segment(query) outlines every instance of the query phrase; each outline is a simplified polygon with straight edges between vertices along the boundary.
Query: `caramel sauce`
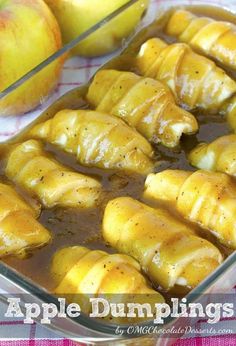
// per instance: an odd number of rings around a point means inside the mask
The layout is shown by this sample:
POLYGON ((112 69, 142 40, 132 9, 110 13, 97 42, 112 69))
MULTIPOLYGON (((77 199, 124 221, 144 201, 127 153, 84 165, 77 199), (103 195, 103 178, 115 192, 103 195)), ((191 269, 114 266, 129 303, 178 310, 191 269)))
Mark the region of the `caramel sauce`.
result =
MULTIPOLYGON (((53 155, 57 160, 79 172, 95 177, 103 184, 103 194, 100 206, 95 209, 87 210, 55 208, 51 209, 43 209, 39 221, 53 233, 52 243, 40 249, 36 249, 25 259, 9 257, 2 260, 25 276, 30 278, 38 284, 49 290, 54 288, 52 279, 50 275, 50 265, 53 254, 59 249, 66 246, 79 245, 85 246, 91 249, 100 249, 110 252, 116 252, 106 245, 101 236, 101 227, 103 211, 107 201, 118 196, 131 196, 141 201, 143 200, 142 196, 145 177, 120 171, 84 167, 77 163, 75 158, 58 150, 51 145, 45 145, 45 149, 53 155)), ((180 147, 171 150, 160 145, 155 147, 155 171, 157 172, 168 168, 194 170, 187 161, 186 156, 192 148, 202 141, 211 141, 222 135, 229 134, 230 130, 224 118, 220 115, 210 116, 197 110, 192 113, 197 117, 200 127, 199 132, 195 135, 182 137, 180 147)), ((162 15, 155 22, 144 29, 137 35, 121 55, 106 64, 103 68, 110 68, 138 72, 133 69, 134 58, 141 44, 149 38, 157 36, 168 42, 174 42, 174 39, 165 35, 162 29, 173 10, 169 10, 162 15)), ((73 109, 84 108, 91 108, 85 99, 87 86, 73 90, 63 96, 45 111, 41 116, 18 135, 0 147, 0 151, 5 151, 11 143, 23 141, 26 136, 28 129, 34 125, 51 117, 59 110, 67 108, 73 109)), ((184 6, 194 13, 236 23, 236 16, 231 13, 219 8, 210 6, 184 6)), ((198 233, 216 244, 226 256, 231 252, 219 244, 213 236, 193 225, 198 233)), ((0 174, 3 182, 8 181, 4 176, 4 160, 0 160, 0 174)), ((226 69, 232 77, 236 77, 235 72, 226 69)), ((25 193, 19 189, 19 193, 25 193)))

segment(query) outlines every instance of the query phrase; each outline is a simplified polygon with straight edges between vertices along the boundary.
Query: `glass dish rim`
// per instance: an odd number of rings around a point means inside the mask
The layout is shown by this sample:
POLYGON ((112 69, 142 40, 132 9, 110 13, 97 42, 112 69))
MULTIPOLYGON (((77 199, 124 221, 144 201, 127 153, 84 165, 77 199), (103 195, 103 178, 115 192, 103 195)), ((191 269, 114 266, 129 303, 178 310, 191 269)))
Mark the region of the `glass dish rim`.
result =
POLYGON ((38 73, 42 70, 48 66, 60 57, 69 52, 77 45, 98 30, 102 28, 112 20, 116 18, 126 10, 139 1, 140 0, 128 0, 128 2, 124 4, 109 14, 77 37, 66 44, 40 63, 34 67, 29 71, 21 77, 6 88, 0 92, 0 100, 1 100, 8 96, 12 93, 19 87, 29 80, 38 73))

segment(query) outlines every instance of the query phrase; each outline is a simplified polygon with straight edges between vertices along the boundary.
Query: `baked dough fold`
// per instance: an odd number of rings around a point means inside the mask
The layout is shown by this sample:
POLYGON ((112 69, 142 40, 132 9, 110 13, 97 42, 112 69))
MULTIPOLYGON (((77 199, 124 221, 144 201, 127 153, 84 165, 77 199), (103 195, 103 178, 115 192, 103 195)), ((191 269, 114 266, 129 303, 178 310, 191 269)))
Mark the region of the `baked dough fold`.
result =
POLYGON ((212 244, 206 240, 201 238, 196 235, 191 227, 172 216, 164 209, 154 209, 131 198, 127 197, 120 197, 109 202, 105 210, 103 221, 103 236, 106 242, 119 251, 130 255, 136 259, 141 265, 142 269, 156 286, 160 285, 163 289, 175 291, 181 287, 184 291, 189 290, 197 285, 221 263, 222 257, 219 250, 212 244))
MULTIPOLYGON (((79 302, 83 312, 90 313, 91 309, 90 297, 101 297, 106 298, 108 302, 123 303, 133 302, 138 303, 150 303, 151 307, 155 303, 163 303, 164 299, 161 294, 153 289, 141 273, 139 264, 131 257, 123 254, 109 254, 100 250, 90 250, 87 248, 79 246, 74 246, 61 249, 56 252, 52 260, 51 271, 56 287, 54 292, 60 296, 67 295, 69 301, 79 302)), ((121 322, 127 322, 127 319, 121 318, 121 322)), ((134 317, 130 322, 134 321, 134 317)))
POLYGON ((110 169, 120 169, 138 172, 144 174, 153 170, 153 166, 152 157, 153 153, 152 148, 146 139, 120 119, 100 112, 84 110, 64 110, 57 113, 53 118, 35 126, 29 133, 28 137, 40 139, 55 145, 64 151, 72 154, 76 156, 79 163, 86 166, 110 169))
POLYGON ((236 26, 229 22, 223 21, 219 21, 206 17, 197 16, 186 10, 176 10, 169 20, 165 30, 167 34, 178 38, 182 42, 188 43, 192 48, 214 59, 228 67, 236 70, 236 26))
POLYGON ((236 249, 236 185, 233 179, 226 174, 222 173, 199 170, 194 172, 179 170, 166 170, 156 174, 149 174, 146 180, 144 196, 168 202, 168 204, 172 203, 179 213, 187 219, 191 221, 199 224, 204 228, 210 231, 226 246, 236 249))
POLYGON ((236 135, 232 134, 230 135, 226 135, 218 138, 210 143, 201 143, 194 148, 190 153, 188 157, 190 164, 200 169, 203 169, 213 171, 223 172, 228 174, 234 176, 236 175, 236 135))
POLYGON ((236 91, 236 82, 228 76, 223 69, 217 67, 215 63, 209 59, 196 53, 185 43, 180 43, 168 44, 158 38, 151 38, 142 45, 136 60, 136 64, 141 75, 157 79, 169 86, 174 94, 177 103, 188 110, 201 109, 209 113, 227 112, 224 108, 232 98, 236 91))
POLYGON ((96 180, 83 174, 75 172, 59 163, 43 150, 43 146, 39 141, 33 140, 29 140, 27 141, 13 146, 9 151, 6 158, 6 163, 5 172, 7 177, 34 196, 42 203, 44 207, 49 208, 56 206, 85 208, 94 207, 99 197, 101 190, 101 184, 96 180))
POLYGON ((101 70, 95 76, 89 88, 87 98, 91 105, 97 109, 97 111, 106 112, 121 118, 134 128, 150 141, 156 143, 160 142, 167 147, 174 147, 178 145, 182 134, 192 134, 198 131, 198 125, 194 116, 188 112, 175 105, 175 100, 170 90, 162 83, 154 79, 141 77, 133 73, 113 70, 101 70))
POLYGON ((1 183, 0 184, 0 258, 9 255, 14 255, 22 257, 26 254, 26 252, 36 247, 40 247, 47 244, 51 238, 50 232, 41 225, 36 219, 38 216, 39 210, 32 207, 25 202, 11 186, 1 183))

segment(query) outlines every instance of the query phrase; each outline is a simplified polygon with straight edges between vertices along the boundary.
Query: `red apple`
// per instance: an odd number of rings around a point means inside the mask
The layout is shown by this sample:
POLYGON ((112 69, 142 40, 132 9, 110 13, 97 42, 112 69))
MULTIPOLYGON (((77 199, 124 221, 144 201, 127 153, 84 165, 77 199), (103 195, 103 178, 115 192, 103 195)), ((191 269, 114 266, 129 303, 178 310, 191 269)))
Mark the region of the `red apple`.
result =
MULTIPOLYGON (((60 30, 58 24, 49 7, 45 4, 43 0, 0 0, 0 91, 2 91, 60 48, 62 44, 60 30)), ((49 66, 40 72, 30 80, 16 90, 10 95, 0 101, 0 116, 24 113, 33 109, 45 98, 51 93, 57 84, 63 64, 64 58, 60 58, 49 66)))

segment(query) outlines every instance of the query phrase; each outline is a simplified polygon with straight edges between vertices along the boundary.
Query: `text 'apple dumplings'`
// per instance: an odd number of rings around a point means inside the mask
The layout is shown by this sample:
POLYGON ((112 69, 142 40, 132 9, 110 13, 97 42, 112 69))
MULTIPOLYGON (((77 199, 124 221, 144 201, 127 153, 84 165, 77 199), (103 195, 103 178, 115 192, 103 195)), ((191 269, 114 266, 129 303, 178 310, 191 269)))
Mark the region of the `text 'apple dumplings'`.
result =
POLYGON ((159 173, 148 175, 145 184, 145 191, 144 196, 148 198, 152 198, 172 203, 179 213, 189 220, 197 223, 214 234, 218 238, 220 242, 229 247, 236 249, 236 188, 236 184, 232 178, 226 174, 199 170, 195 172, 179 170, 166 170, 159 173))
POLYGON ((169 45, 158 38, 152 38, 144 43, 141 48, 136 60, 136 64, 141 74, 145 76, 158 79, 168 85, 174 94, 177 103, 189 110, 199 108, 210 113, 217 113, 222 110, 222 113, 226 111, 223 108, 229 101, 236 91, 236 82, 228 76, 223 69, 217 67, 215 63, 209 59, 196 53, 185 43, 175 43, 169 45))
POLYGON ((132 171, 144 174, 153 170, 153 166, 152 157, 153 153, 152 148, 146 139, 120 119, 100 112, 83 110, 64 110, 57 113, 53 118, 35 126, 29 133, 28 137, 39 138, 57 146, 61 149, 76 156, 79 163, 83 165, 88 166, 109 169, 120 169, 132 171))
POLYGON ((197 50, 227 66, 236 70, 236 26, 229 22, 219 21, 206 17, 199 17, 186 10, 178 10, 173 13, 168 22, 165 30, 168 35, 177 37, 180 41, 185 42, 191 45, 191 47, 197 50))
POLYGON ((236 177, 236 135, 232 134, 217 138, 217 139, 210 143, 201 143, 194 148, 189 154, 188 158, 191 164, 192 165, 200 169, 203 169, 213 171, 223 172, 236 177))
MULTIPOLYGON (((51 267, 51 272, 57 286, 54 292, 60 296, 67 295, 68 301, 79 302, 83 312, 90 313, 91 307, 89 300, 90 297, 102 297, 117 304, 122 303, 134 302, 139 303, 163 303, 164 299, 161 294, 151 288, 145 277, 141 274, 139 265, 132 257, 122 254, 109 254, 100 250, 90 250, 84 247, 77 246, 60 249, 54 255, 51 267)), ((127 322, 127 319, 121 318, 119 322, 127 322)), ((135 318, 131 318, 129 322, 135 322, 135 318)))
POLYGON ((26 252, 34 248, 44 246, 50 241, 51 237, 49 231, 42 226, 36 219, 38 217, 39 211, 28 205, 14 190, 12 186, 0 183, 0 258, 9 255, 24 256, 26 252))
POLYGON ((75 172, 59 163, 44 151, 41 143, 35 140, 30 140, 13 146, 7 154, 5 172, 7 177, 25 189, 31 194, 36 196, 43 205, 48 208, 55 206, 60 206, 86 208, 93 207, 97 204, 101 190, 101 185, 97 180, 82 174, 75 172))
POLYGON ((157 80, 141 77, 133 73, 113 70, 101 70, 96 74, 94 79, 89 88, 87 96, 88 101, 99 111, 106 112, 121 118, 134 128, 150 141, 156 143, 160 142, 164 145, 170 147, 174 147, 178 145, 182 134, 191 134, 196 133, 198 129, 198 125, 194 116, 186 111, 175 105, 175 101, 170 89, 157 80))
POLYGON ((131 198, 127 197, 122 197, 113 200, 108 203, 104 213, 103 226, 103 237, 111 246, 124 253, 131 255, 140 263, 143 270, 156 286, 159 285, 166 290, 178 291, 181 287, 183 291, 192 289, 196 286, 220 264, 222 260, 222 256, 219 250, 212 244, 206 240, 197 236, 189 226, 181 222, 164 209, 154 209, 131 198))

